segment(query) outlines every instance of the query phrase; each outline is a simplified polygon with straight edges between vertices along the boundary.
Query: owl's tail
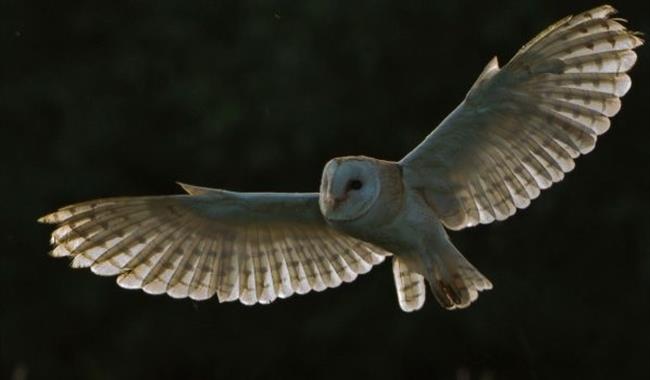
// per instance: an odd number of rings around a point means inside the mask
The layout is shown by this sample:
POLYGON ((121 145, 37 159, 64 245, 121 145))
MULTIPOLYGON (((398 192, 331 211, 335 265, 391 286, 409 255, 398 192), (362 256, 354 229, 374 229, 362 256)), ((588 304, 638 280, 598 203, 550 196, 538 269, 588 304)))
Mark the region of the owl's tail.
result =
POLYGON ((450 243, 441 251, 435 252, 432 264, 426 276, 433 294, 441 306, 449 310, 465 308, 477 299, 479 291, 492 289, 492 283, 482 274, 450 243))
POLYGON ((405 261, 396 256, 393 259, 393 271, 395 283, 399 304, 403 311, 408 312, 419 310, 425 302, 426 292, 424 277, 418 273, 410 269, 405 261))

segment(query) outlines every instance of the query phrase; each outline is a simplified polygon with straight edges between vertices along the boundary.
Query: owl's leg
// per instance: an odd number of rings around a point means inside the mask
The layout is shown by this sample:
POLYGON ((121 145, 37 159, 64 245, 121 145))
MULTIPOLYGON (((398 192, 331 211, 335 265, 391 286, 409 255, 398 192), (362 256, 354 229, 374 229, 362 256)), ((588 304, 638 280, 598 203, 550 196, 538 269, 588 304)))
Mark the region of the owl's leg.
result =
POLYGON ((428 268, 425 273, 431 289, 435 297, 442 307, 448 309, 465 308, 477 299, 479 291, 491 289, 492 285, 490 281, 475 268, 453 245, 447 238, 443 245, 437 248, 433 254, 428 256, 428 268))

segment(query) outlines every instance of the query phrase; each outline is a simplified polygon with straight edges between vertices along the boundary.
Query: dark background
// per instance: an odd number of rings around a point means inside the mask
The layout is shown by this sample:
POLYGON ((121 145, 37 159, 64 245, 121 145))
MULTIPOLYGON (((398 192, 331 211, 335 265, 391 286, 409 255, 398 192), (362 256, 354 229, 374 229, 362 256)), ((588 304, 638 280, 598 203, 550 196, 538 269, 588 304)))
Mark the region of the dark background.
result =
MULTIPOLYGON (((50 227, 36 224, 35 218, 64 204, 105 196, 179 193, 174 181, 246 191, 316 191, 323 164, 334 155, 361 154, 397 160, 415 146, 462 98, 488 60, 496 54, 504 64, 520 46, 556 19, 600 4, 595 2, 514 0, 497 2, 441 1, 185 1, 4 1, 0 9, 0 169, 1 213, 0 379, 157 379, 316 378, 541 379, 647 379, 650 373, 650 162, 648 113, 650 57, 647 48, 640 48, 638 65, 631 73, 634 84, 614 122, 593 153, 579 160, 574 172, 509 221, 452 234, 456 245, 496 286, 468 310, 449 312, 440 308, 430 295, 422 311, 407 315, 398 308, 389 264, 384 264, 351 284, 329 291, 279 301, 270 306, 247 307, 237 303, 193 302, 120 289, 111 278, 100 278, 47 256, 50 227)), ((615 4, 636 30, 650 31, 649 2, 620 1, 615 4)))

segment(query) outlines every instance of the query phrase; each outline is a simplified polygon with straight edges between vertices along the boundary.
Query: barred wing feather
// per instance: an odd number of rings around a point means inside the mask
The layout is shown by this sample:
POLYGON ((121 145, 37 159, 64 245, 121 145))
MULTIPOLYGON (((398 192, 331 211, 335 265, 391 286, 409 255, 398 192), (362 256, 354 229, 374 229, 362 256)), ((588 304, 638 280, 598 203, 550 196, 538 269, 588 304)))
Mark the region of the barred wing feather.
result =
POLYGON ((421 189, 427 201, 448 228, 458 229, 508 218, 538 196, 540 191, 563 179, 564 174, 574 169, 574 161, 579 155, 588 153, 594 148, 597 137, 608 130, 611 118, 620 110, 620 98, 630 89, 631 81, 626 72, 631 69, 637 58, 634 49, 644 43, 637 33, 627 30, 623 20, 610 18, 616 11, 610 6, 602 6, 578 15, 565 18, 549 27, 527 44, 501 70, 495 58, 486 67, 462 103, 418 146, 401 161, 408 182, 412 187, 421 189))
POLYGON ((167 294, 176 298, 207 299, 216 294, 220 302, 239 300, 244 304, 269 303, 276 299, 338 286, 343 282, 349 282, 383 260, 387 253, 367 243, 342 234, 327 226, 318 208, 318 194, 240 193, 182 185, 191 194, 153 197, 131 197, 102 199, 69 206, 43 217, 38 221, 59 225, 51 235, 52 255, 72 257, 72 267, 89 267, 95 273, 102 275, 118 275, 117 283, 124 288, 140 288, 151 294, 167 294))

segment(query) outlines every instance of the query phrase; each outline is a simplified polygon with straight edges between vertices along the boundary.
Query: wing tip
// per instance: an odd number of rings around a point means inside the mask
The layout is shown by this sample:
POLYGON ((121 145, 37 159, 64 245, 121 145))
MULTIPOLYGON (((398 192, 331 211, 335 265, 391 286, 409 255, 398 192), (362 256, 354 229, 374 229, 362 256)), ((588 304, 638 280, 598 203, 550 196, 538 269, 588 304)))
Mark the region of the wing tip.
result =
POLYGON ((53 212, 52 212, 37 218, 36 220, 38 223, 45 224, 56 224, 62 221, 61 214, 60 216, 61 210, 53 212))
POLYGON ((203 194, 208 192, 209 190, 208 188, 192 185, 178 181, 176 181, 176 185, 177 184, 186 192, 191 195, 198 195, 203 194))

